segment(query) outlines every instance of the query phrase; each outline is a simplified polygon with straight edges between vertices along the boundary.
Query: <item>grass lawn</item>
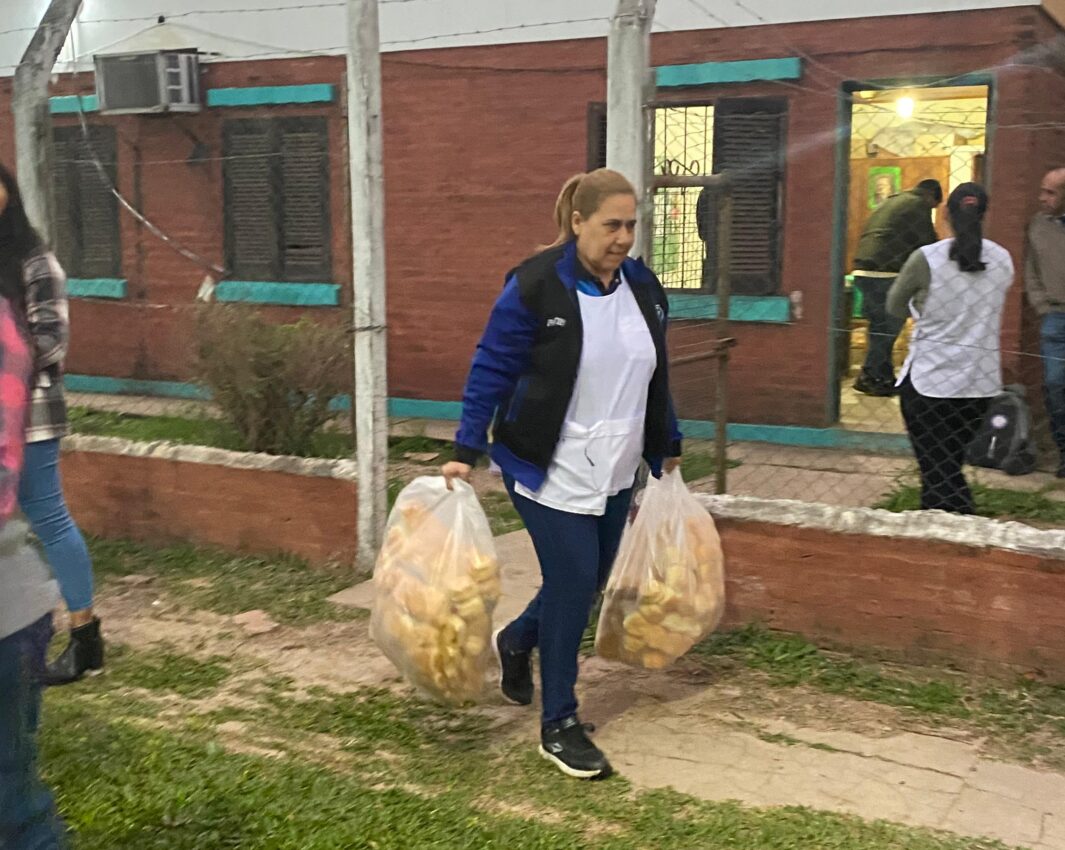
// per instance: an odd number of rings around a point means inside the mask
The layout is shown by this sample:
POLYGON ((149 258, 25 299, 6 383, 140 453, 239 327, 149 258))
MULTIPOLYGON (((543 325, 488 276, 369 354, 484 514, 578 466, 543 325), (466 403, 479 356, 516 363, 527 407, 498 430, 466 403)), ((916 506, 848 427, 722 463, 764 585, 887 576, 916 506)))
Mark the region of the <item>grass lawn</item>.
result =
MULTIPOLYGON (((413 848, 603 848, 607 850, 882 850, 987 850, 1000 844, 799 808, 763 810, 703 801, 671 791, 639 791, 622 778, 590 784, 566 780, 537 757, 524 731, 496 713, 441 708, 385 689, 367 688, 339 692, 298 685, 250 655, 201 655, 173 645, 148 650, 113 645, 106 676, 47 692, 41 738, 43 770, 76 834, 73 850, 192 850, 220 848, 267 850, 409 850, 413 848)), ((923 717, 1023 740, 1065 740, 1065 689, 1024 681, 1012 686, 978 682, 944 671, 912 670, 882 661, 818 649, 800 638, 750 628, 713 636, 688 658, 722 688, 760 675, 771 689, 805 688, 890 705, 923 717)), ((104 597, 132 574, 152 581, 153 590, 185 609, 232 613, 259 606, 294 628, 350 616, 321 599, 344 581, 289 559, 241 558, 185 547, 160 548, 92 541, 104 597)), ((807 746, 777 735, 772 743, 807 746)))
MULTIPOLYGON (((236 451, 244 451, 239 434, 224 421, 207 417, 195 418, 172 416, 143 416, 95 410, 76 406, 69 411, 72 432, 80 434, 118 437, 141 442, 166 441, 182 444, 200 445, 236 451)), ((450 443, 422 436, 390 437, 389 444, 390 461, 409 461, 406 455, 442 453, 450 447, 450 443)), ((309 456, 331 459, 350 457, 354 450, 351 433, 329 431, 316 435, 309 456)), ((414 463, 438 464, 441 460, 417 461, 414 463)))
MULTIPOLYGON (((1058 489, 1052 485, 1037 491, 1026 491, 990 487, 977 483, 971 483, 977 514, 984 517, 1028 522, 1038 524, 1060 525, 1065 523, 1065 502, 1049 498, 1048 494, 1058 489)), ((897 484, 896 488, 885 495, 874 507, 896 512, 920 510, 920 486, 904 479, 897 484)))
POLYGON ((232 615, 253 609, 265 610, 278 623, 299 626, 321 621, 360 618, 362 614, 352 609, 341 609, 325 600, 328 596, 352 585, 353 577, 350 567, 338 567, 333 571, 310 568, 297 558, 244 556, 216 550, 186 546, 156 547, 128 542, 96 539, 89 542, 96 576, 103 584, 130 575, 151 578, 154 588, 191 608, 206 610, 225 615, 232 615))
POLYGON ((584 785, 559 776, 526 745, 499 731, 480 712, 444 710, 382 690, 367 689, 345 693, 301 692, 283 679, 256 679, 220 658, 202 664, 171 655, 127 650, 116 653, 108 675, 75 687, 51 690, 47 695, 41 740, 43 769, 75 834, 74 850, 200 850, 204 848, 254 848, 258 850, 410 850, 414 848, 502 848, 640 850, 843 848, 847 850, 970 850, 1001 845, 798 808, 759 810, 726 803, 707 803, 670 791, 638 792, 622 779, 584 785))
POLYGON ((894 663, 886 659, 825 650, 796 635, 772 632, 756 626, 713 635, 693 650, 691 657, 722 681, 738 669, 759 671, 770 685, 779 688, 809 688, 825 693, 895 707, 928 723, 965 727, 993 739, 1004 753, 1019 760, 1035 760, 1058 769, 1065 769, 1065 688, 1022 676, 1007 680, 985 679, 942 668, 919 668, 894 663))

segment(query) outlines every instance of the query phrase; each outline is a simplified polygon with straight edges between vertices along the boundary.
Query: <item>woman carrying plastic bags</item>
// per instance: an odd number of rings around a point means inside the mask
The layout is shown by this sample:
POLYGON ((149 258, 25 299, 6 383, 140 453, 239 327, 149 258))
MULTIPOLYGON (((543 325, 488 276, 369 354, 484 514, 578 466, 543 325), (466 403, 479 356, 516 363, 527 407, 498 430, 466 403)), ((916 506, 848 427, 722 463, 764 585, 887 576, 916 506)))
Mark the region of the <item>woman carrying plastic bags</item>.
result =
POLYGON ((502 668, 501 689, 508 700, 527 706, 533 699, 530 653, 539 649, 543 705, 540 753, 569 776, 591 779, 609 776, 611 767, 578 718, 575 692, 579 647, 596 593, 607 581, 627 519, 635 476, 642 457, 656 476, 675 467, 682 448, 669 388, 666 338, 667 300, 658 278, 641 261, 627 258, 634 243, 637 214, 634 188, 620 173, 602 169, 570 178, 563 188, 554 210, 559 238, 510 274, 478 346, 464 392, 462 418, 456 438, 456 460, 442 467, 445 479, 469 479, 472 467, 488 449, 487 432, 493 430, 492 460, 501 468, 507 489, 533 540, 542 572, 543 586, 522 614, 491 638, 502 668))

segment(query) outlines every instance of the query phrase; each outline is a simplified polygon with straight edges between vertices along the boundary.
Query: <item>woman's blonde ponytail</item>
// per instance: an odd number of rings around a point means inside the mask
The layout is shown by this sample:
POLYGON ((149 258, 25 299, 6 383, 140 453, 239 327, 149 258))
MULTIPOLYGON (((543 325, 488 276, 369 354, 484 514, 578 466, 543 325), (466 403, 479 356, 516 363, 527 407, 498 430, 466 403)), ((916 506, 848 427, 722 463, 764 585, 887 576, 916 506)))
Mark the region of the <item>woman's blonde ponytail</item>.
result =
POLYGON ((586 173, 579 173, 569 178, 563 186, 556 201, 554 212, 554 219, 558 232, 555 241, 543 247, 544 251, 564 244, 575 236, 572 225, 574 208, 574 199, 582 180, 586 177, 586 173))

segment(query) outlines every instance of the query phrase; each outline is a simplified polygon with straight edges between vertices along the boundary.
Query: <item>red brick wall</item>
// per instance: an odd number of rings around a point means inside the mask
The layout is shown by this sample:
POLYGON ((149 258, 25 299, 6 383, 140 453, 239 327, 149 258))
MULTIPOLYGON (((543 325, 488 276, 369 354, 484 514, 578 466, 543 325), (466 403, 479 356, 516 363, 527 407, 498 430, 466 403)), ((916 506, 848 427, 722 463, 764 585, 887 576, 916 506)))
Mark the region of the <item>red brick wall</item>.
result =
MULTIPOLYGON (((1003 551, 919 540, 861 536, 735 520, 718 520, 726 562, 729 626, 758 621, 776 629, 801 633, 814 640, 897 651, 917 659, 935 657, 965 664, 1006 664, 1044 671, 1048 676, 1065 682, 1065 562, 1003 551)), ((356 536, 356 488, 353 483, 332 479, 91 452, 65 451, 62 459, 66 493, 77 521, 91 534, 156 542, 189 541, 256 553, 290 552, 314 563, 353 562, 356 536)))
MULTIPOLYGON (((549 216, 558 188, 566 176, 585 167, 587 103, 605 98, 605 42, 592 40, 387 54, 383 60, 387 204, 389 356, 391 396, 457 400, 470 356, 506 270, 552 235, 549 216)), ((994 204, 990 232, 1019 258, 1041 171, 1058 159, 1060 136, 1031 126, 1060 114, 1065 86, 1059 74, 1027 67, 1026 51, 1057 36, 1057 28, 1036 8, 1021 8, 659 34, 652 41, 655 64, 803 55, 802 81, 711 87, 669 94, 672 100, 703 102, 714 97, 771 95, 789 100, 782 291, 802 290, 806 317, 790 328, 738 323, 730 383, 732 418, 743 421, 824 426, 829 422, 828 338, 834 234, 833 220, 838 93, 843 80, 947 76, 990 67, 995 72, 997 130, 989 159, 994 204)), ((119 128, 120 187, 164 229, 215 261, 222 258, 221 163, 185 164, 195 138, 207 143, 210 157, 221 155, 221 122, 227 117, 319 113, 330 116, 335 282, 350 287, 350 267, 342 61, 340 57, 210 64, 204 87, 331 82, 339 87, 337 105, 207 110, 197 116, 92 118, 119 128)), ((190 377, 187 316, 168 305, 190 303, 203 273, 161 245, 127 218, 123 227, 124 271, 131 284, 128 304, 74 304, 71 372, 178 380, 190 377)), ((686 418, 705 418, 712 404, 712 364, 685 367, 677 376, 679 413, 686 418)), ((1007 347, 1030 346, 1030 336, 1021 337, 1022 313, 1018 287, 1006 322, 1007 347)), ((689 346, 711 334, 707 325, 677 329, 674 346, 689 346)), ((92 89, 91 75, 62 83, 56 93, 92 89)), ((10 132, 0 132, 0 156, 11 158, 10 132)), ((344 309, 312 311, 315 317, 345 318, 344 309)), ((0 110, 10 98, 6 81, 0 84, 0 110)), ((300 311, 270 310, 281 320, 300 311)), ((1018 369, 1026 363, 1011 357, 1006 366, 1018 369)))
POLYGON ((80 451, 65 451, 61 459, 65 493, 79 524, 88 532, 101 536, 165 543, 174 542, 213 545, 237 551, 267 554, 287 552, 320 564, 332 561, 346 564, 355 562, 357 494, 354 482, 324 477, 228 468, 215 465, 80 451))
POLYGON ((1058 681, 1065 681, 1065 562, 1003 551, 916 540, 867 537, 730 520, 718 522, 726 558, 729 624, 762 622, 774 628, 801 633, 815 640, 899 651, 914 658, 937 657, 971 665, 989 662, 1039 670, 1058 681))
MULTIPOLYGON (((114 126, 118 139, 118 189, 164 232, 213 264, 224 265, 222 154, 223 122, 229 118, 283 117, 289 115, 323 115, 329 118, 329 147, 331 172, 330 215, 333 228, 333 281, 342 285, 342 303, 350 303, 351 260, 347 168, 346 126, 339 104, 205 110, 201 113, 169 116, 89 116, 90 123, 114 126), (206 162, 191 165, 187 161, 196 141, 206 144, 206 162)), ((161 380, 187 380, 192 377, 191 308, 206 270, 183 257, 142 228, 133 217, 120 212, 123 274, 128 280, 128 297, 124 302, 75 301, 71 308, 72 338, 68 369, 75 373, 161 380)), ((215 64, 204 65, 204 88, 312 82, 335 83, 342 99, 343 59, 321 59, 215 64)), ((277 321, 290 321, 307 314, 329 322, 346 319, 347 309, 316 309, 266 308, 277 321)), ((64 80, 58 90, 62 93, 93 91, 93 75, 84 75, 75 80, 64 80)), ((56 116, 56 125, 77 125, 76 116, 56 116)))

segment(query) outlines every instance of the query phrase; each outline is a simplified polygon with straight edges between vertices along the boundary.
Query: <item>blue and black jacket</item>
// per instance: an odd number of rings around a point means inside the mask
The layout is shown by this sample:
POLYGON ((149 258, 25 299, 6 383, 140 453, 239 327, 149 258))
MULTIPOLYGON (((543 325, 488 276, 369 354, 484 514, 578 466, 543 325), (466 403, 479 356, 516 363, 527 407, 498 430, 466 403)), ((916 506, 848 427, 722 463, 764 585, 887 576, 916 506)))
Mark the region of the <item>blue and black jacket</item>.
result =
MULTIPOLYGON (((464 392, 462 416, 456 439, 456 460, 472 465, 488 450, 488 431, 491 424, 494 440, 489 454, 504 472, 534 492, 541 487, 558 442, 575 385, 581 357, 583 330, 577 294, 581 279, 588 276, 577 258, 575 241, 536 255, 510 273, 475 353, 464 392)), ((650 382, 645 423, 644 456, 656 477, 661 474, 662 459, 681 455, 681 438, 669 389, 666 332, 669 302, 656 275, 639 260, 625 259, 622 269, 649 328, 657 353, 657 367, 650 382)))

